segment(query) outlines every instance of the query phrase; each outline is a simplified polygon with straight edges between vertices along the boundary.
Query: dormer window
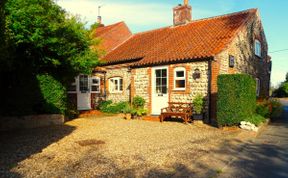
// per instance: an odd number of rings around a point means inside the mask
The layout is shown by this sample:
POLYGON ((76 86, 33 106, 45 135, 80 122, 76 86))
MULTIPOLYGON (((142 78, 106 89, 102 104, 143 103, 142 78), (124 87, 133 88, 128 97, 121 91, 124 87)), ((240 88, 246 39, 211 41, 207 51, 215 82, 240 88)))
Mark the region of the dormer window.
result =
POLYGON ((262 49, 261 42, 259 40, 255 40, 255 55, 259 57, 262 57, 261 52, 262 54, 262 49))

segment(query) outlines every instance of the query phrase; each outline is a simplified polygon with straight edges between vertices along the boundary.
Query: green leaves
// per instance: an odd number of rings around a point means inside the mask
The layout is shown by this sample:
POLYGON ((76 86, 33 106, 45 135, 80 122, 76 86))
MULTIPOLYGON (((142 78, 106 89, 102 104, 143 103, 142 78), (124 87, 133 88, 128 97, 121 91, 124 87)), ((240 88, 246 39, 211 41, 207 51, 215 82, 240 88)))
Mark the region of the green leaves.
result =
POLYGON ((236 74, 232 75, 220 75, 218 78, 218 89, 217 112, 217 116, 218 124, 222 126, 229 126, 236 125, 247 118, 251 117, 254 115, 256 107, 256 83, 254 79, 250 76, 245 74, 236 74))
POLYGON ((202 114, 202 112, 204 104, 204 99, 203 95, 199 94, 197 94, 193 100, 193 110, 194 110, 196 114, 202 114))
MULTIPOLYGON (((67 74, 89 73, 98 63, 98 55, 90 49, 90 45, 92 45, 94 40, 90 39, 90 31, 85 29, 83 24, 78 17, 67 14, 67 13, 51 0, 45 0, 41 1, 35 0, 8 0, 5 6, 6 22, 6 27, 9 34, 7 35, 15 47, 19 57, 16 57, 15 63, 19 63, 20 59, 20 56, 26 58, 25 62, 28 62, 33 65, 36 72, 40 72, 54 73, 56 69, 66 68, 67 74)), ((65 75, 62 71, 61 75, 65 75)), ((61 76, 56 77, 61 79, 61 76)))

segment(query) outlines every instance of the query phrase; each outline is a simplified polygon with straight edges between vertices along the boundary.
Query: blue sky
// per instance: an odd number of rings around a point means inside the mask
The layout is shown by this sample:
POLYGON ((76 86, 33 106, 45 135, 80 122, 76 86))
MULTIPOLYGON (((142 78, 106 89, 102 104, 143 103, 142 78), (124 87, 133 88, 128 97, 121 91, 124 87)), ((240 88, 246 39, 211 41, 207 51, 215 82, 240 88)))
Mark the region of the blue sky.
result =
MULTIPOLYGON (((96 21, 98 12, 98 5, 104 5, 101 9, 101 15, 103 18, 103 23, 107 25, 121 21, 125 21, 132 31, 134 33, 162 27, 172 25, 172 8, 178 4, 183 2, 183 0, 100 0, 56 0, 58 4, 71 13, 79 15, 88 25, 96 21)), ((193 8, 192 13, 193 19, 198 19, 208 17, 244 10, 250 8, 259 8, 269 46, 269 52, 285 49, 288 49, 288 0, 190 0, 190 4, 193 8)), ((285 75, 288 70, 288 50, 277 53, 270 53, 273 61, 272 84, 276 85, 285 79, 285 75)))

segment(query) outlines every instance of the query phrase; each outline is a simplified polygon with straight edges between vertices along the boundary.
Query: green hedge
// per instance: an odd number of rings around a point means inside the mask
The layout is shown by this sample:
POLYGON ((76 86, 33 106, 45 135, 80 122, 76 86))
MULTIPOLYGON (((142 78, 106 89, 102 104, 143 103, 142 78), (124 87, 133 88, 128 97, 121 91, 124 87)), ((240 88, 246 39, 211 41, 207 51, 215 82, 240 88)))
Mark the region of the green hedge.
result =
POLYGON ((41 109, 43 113, 48 114, 65 114, 67 110, 67 95, 65 87, 58 81, 51 76, 49 75, 43 74, 41 75, 37 75, 37 79, 39 83, 39 87, 42 94, 43 101, 41 105, 42 105, 41 109))
POLYGON ((217 112, 217 120, 219 126, 229 126, 238 125, 240 122, 252 117, 254 115, 256 108, 256 83, 254 79, 250 76, 245 74, 234 74, 232 75, 220 75, 218 78, 218 89, 217 112))

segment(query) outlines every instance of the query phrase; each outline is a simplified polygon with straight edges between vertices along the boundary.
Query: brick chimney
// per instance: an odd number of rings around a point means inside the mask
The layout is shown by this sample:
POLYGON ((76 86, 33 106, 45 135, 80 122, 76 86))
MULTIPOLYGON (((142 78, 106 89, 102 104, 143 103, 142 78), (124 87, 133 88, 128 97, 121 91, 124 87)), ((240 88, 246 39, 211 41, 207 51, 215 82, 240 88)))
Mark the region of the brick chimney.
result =
POLYGON ((174 26, 182 25, 192 21, 192 8, 189 4, 189 0, 184 0, 184 5, 180 4, 177 6, 173 8, 173 20, 174 26))
POLYGON ((98 27, 104 27, 104 24, 102 24, 102 18, 103 17, 99 16, 97 18, 98 27))

